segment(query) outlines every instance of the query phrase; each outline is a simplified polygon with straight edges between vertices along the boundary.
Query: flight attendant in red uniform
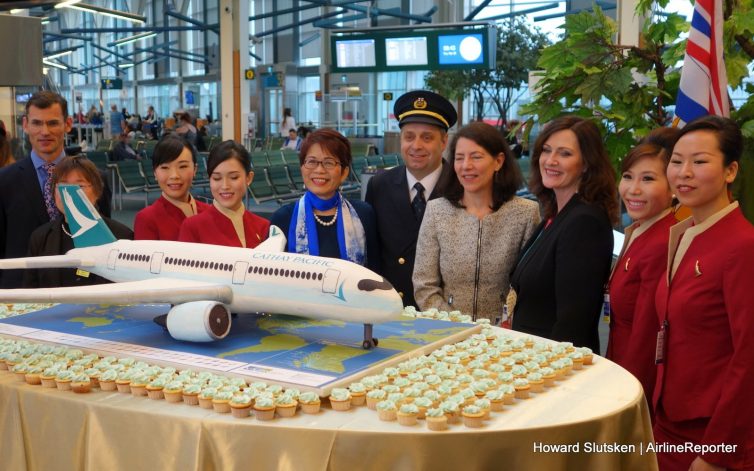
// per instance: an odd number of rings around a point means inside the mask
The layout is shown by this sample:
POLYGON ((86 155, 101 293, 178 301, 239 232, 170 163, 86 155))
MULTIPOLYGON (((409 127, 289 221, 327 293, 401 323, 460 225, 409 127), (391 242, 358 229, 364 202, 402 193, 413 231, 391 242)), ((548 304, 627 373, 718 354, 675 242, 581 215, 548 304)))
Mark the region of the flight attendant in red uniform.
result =
POLYGON ((269 221, 246 210, 243 201, 246 192, 253 179, 254 173, 251 169, 250 156, 245 148, 230 139, 214 147, 210 153, 207 166, 210 180, 210 188, 214 199, 211 208, 195 217, 186 219, 181 226, 179 236, 180 241, 250 248, 254 248, 267 238, 270 225, 269 221))
POLYGON ((657 144, 643 143, 633 148, 622 161, 621 177, 619 185, 619 193, 630 217, 635 221, 626 228, 623 248, 612 273, 609 285, 610 305, 610 334, 606 356, 632 373, 641 383, 648 401, 652 401, 656 372, 654 358, 656 333, 659 327, 654 302, 657 286, 666 268, 668 235, 670 227, 677 222, 671 209, 672 195, 665 172, 670 155, 668 150, 657 144))
POLYGON ((161 197, 152 204, 137 213, 134 222, 134 236, 136 240, 178 240, 178 235, 181 223, 187 218, 194 216, 209 208, 207 204, 197 201, 190 193, 190 189, 197 170, 197 157, 195 148, 178 135, 170 134, 165 137, 155 146, 152 162, 155 177, 162 191, 161 197))
POLYGON ((751 397, 754 392, 754 227, 744 218, 737 202, 729 202, 728 186, 735 180, 742 150, 741 132, 734 122, 726 118, 707 116, 691 122, 682 129, 667 170, 668 180, 679 201, 690 209, 692 216, 671 228, 666 276, 660 281, 656 295, 656 307, 661 327, 657 337, 658 375, 654 394, 655 418, 654 434, 657 444, 667 448, 657 451, 660 470, 754 470, 754 402, 751 397), (708 447, 671 450, 671 446, 686 443, 708 447))

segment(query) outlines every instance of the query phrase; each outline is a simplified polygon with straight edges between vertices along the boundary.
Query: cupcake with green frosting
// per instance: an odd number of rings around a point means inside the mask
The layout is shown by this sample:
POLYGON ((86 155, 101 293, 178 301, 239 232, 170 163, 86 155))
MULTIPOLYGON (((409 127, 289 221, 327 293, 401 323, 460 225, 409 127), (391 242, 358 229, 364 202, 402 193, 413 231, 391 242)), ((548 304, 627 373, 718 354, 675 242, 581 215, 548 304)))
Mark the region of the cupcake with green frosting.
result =
POLYGON ((397 418, 400 425, 409 426, 416 425, 419 413, 419 409, 414 403, 402 404, 397 412, 397 418))
POLYGON ((233 397, 233 393, 229 391, 218 391, 214 396, 212 400, 212 406, 215 412, 220 413, 227 413, 231 412, 230 402, 233 397))
POLYGON ((460 419, 460 411, 458 403, 450 400, 446 400, 439 405, 439 408, 442 409, 447 418, 447 423, 457 423, 460 419))
POLYGON ((40 376, 40 380, 43 387, 50 388, 56 388, 56 384, 55 379, 56 376, 61 369, 57 366, 51 366, 44 369, 44 370, 40 376))
POLYGON ((232 416, 238 418, 249 418, 252 405, 252 401, 251 397, 247 394, 237 394, 233 396, 229 402, 229 404, 232 416))
POLYGON ((479 406, 473 405, 468 405, 463 408, 462 413, 463 421, 465 426, 471 428, 480 428, 483 426, 484 414, 483 410, 479 406))
POLYGON ((522 378, 518 378, 513 381, 513 386, 515 390, 515 397, 518 399, 525 399, 529 398, 529 395, 531 388, 527 379, 522 378))
POLYGON ((145 388, 147 392, 149 399, 158 400, 164 398, 164 389, 167 381, 164 377, 160 376, 151 380, 146 386, 145 388))
POLYGON ((315 414, 319 413, 321 405, 321 401, 319 396, 313 392, 304 392, 299 395, 298 400, 301 407, 301 412, 308 414, 315 414))
POLYGON ((182 402, 183 381, 174 379, 166 382, 166 383, 163 389, 163 394, 166 401, 170 403, 178 403, 182 402))
POLYGON ((329 398, 330 403, 333 410, 340 411, 346 411, 350 409, 351 405, 352 398, 351 394, 349 390, 344 388, 334 388, 331 392, 329 398))
POLYGON ((490 404, 490 408, 492 411, 499 412, 504 410, 504 406, 505 396, 504 392, 500 390, 490 390, 485 394, 484 398, 488 400, 490 404))
POLYGON ((283 418, 289 418, 295 416, 298 404, 298 400, 294 399, 292 395, 285 393, 276 397, 275 402, 277 416, 278 415, 283 418))
POLYGON ((385 399, 387 395, 386 391, 382 389, 374 389, 366 393, 366 403, 368 408, 372 410, 376 410, 376 404, 381 401, 385 399))
POLYGON ((257 420, 268 421, 273 419, 275 414, 275 403, 272 395, 263 394, 256 397, 253 407, 254 415, 257 420))
POLYGON ((79 373, 71 378, 71 390, 75 393, 90 393, 92 385, 89 376, 84 373, 79 373))
POLYGON ((131 378, 131 395, 136 396, 146 396, 147 394, 146 386, 151 380, 151 376, 143 372, 135 375, 131 378))
POLYGON ((412 403, 417 406, 418 410, 418 419, 425 419, 426 411, 433 406, 433 401, 426 397, 417 397, 412 403))
POLYGON ((385 421, 395 421, 397 418, 397 406, 393 401, 385 400, 377 403, 376 405, 376 409, 378 412, 378 416, 380 420, 385 421))
POLYGON ((348 388, 350 392, 351 396, 351 405, 356 406, 361 406, 365 404, 366 398, 367 389, 365 385, 360 382, 356 382, 351 384, 350 384, 348 388))
POLYGON ((66 391, 71 389, 71 384, 74 374, 71 370, 62 370, 58 372, 55 378, 57 389, 66 391))
POLYGON ((442 408, 429 408, 426 413, 426 421, 428 429, 434 431, 442 431, 447 429, 448 420, 442 408))
POLYGON ((198 402, 200 407, 206 409, 213 409, 212 401, 214 396, 217 392, 217 388, 208 387, 204 387, 201 391, 198 396, 198 402))
POLYGON ((202 384, 198 382, 195 382, 184 385, 181 392, 183 403, 185 404, 194 406, 199 404, 199 395, 202 391, 202 384))
POLYGON ((34 385, 41 385, 41 375, 44 369, 38 364, 32 365, 26 370, 25 376, 25 380, 27 384, 34 385))

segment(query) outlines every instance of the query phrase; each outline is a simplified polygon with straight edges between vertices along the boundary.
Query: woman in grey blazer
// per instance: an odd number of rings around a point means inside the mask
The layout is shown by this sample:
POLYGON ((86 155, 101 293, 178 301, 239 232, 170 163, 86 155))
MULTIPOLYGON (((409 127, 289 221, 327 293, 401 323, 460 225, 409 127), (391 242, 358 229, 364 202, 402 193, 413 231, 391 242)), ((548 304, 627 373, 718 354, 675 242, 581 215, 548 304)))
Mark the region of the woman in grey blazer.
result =
POLYGON ((541 220, 537 203, 517 197, 515 193, 522 183, 520 170, 502 134, 496 128, 481 122, 474 122, 457 131, 449 147, 449 159, 452 164, 451 171, 444 176, 444 196, 428 202, 418 239, 413 279, 415 298, 420 309, 458 310, 475 318, 484 317, 494 321, 500 318, 509 287, 509 276, 523 246, 541 220))

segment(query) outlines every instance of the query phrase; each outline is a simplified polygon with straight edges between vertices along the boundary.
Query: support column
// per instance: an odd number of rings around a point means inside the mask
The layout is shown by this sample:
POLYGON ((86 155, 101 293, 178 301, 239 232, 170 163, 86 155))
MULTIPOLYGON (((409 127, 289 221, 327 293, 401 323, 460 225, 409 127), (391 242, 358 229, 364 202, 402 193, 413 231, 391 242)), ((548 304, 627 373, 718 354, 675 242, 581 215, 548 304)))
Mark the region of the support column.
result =
POLYGON ((242 138, 248 130, 247 120, 242 119, 249 112, 250 104, 248 85, 243 81, 242 72, 249 66, 248 43, 248 30, 249 2, 240 0, 220 0, 220 55, 221 101, 222 111, 221 116, 223 140, 232 139, 242 143, 242 138))
POLYGON ((632 46, 640 46, 640 34, 643 18, 636 16, 635 11, 637 4, 637 0, 617 0, 617 20, 619 28, 617 43, 621 45, 632 46))

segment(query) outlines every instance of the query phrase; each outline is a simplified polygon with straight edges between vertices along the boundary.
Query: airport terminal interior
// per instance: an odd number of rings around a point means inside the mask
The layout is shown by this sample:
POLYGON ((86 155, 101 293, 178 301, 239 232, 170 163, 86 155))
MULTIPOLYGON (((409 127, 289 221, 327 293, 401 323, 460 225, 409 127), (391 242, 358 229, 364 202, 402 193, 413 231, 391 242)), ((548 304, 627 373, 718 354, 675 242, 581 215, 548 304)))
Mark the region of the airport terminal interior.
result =
MULTIPOLYGON (((685 470, 692 459, 698 469, 754 469, 749 405, 737 419, 729 410, 747 384, 721 357, 738 365, 752 350, 739 344, 754 331, 745 323, 698 319, 727 349, 698 369, 724 371, 735 384, 719 392, 723 418, 710 420, 716 404, 698 395, 702 416, 655 400, 643 375, 618 359, 610 283, 628 278, 632 261, 644 270, 635 240, 683 208, 685 187, 667 195, 664 212, 639 221, 619 185, 635 176, 620 162, 651 129, 619 130, 630 99, 611 115, 611 101, 585 98, 616 83, 569 84, 573 95, 548 103, 540 97, 566 81, 553 46, 567 41, 566 21, 572 21, 573 38, 590 33, 585 14, 594 16, 621 52, 598 60, 586 56, 569 70, 592 74, 610 60, 646 45, 648 24, 666 24, 653 38, 678 36, 675 44, 653 52, 655 63, 672 56, 680 63, 663 70, 671 82, 667 91, 657 84, 658 72, 620 70, 627 87, 656 87, 636 98, 673 102, 683 83, 676 66, 682 63, 695 2, 624 0, 15 0, 0 2, 0 127, 11 164, 40 158, 38 134, 61 123, 29 120, 28 110, 42 89, 63 97, 72 121, 64 136, 65 155, 84 155, 102 175, 110 218, 101 218, 102 204, 88 197, 88 182, 49 194, 54 169, 34 163, 50 223, 62 229, 71 249, 38 260, 6 249, 23 211, 11 204, 10 173, 0 169, 0 330, 0 469, 390 470, 449 469, 685 470), (567 205, 545 191, 561 174, 542 163, 560 132, 589 140, 566 126, 552 135, 540 118, 576 102, 589 104, 572 119, 600 120, 613 193, 603 223, 582 237, 557 224, 567 205), (594 307, 593 337, 573 339, 567 325, 551 335, 536 322, 566 322, 548 314, 522 330, 516 303, 547 301, 547 278, 532 292, 522 288, 528 278, 549 270, 572 281, 588 277, 592 269, 604 272, 592 303, 577 301, 579 313, 594 307), (490 228, 491 213, 511 207, 490 198, 480 218, 462 196, 474 188, 462 164, 488 176, 519 205, 506 218, 525 218, 510 255, 489 236, 498 229, 519 230, 509 219, 490 228), (197 164, 187 203, 170 199, 154 158, 159 143, 178 135, 191 144, 197 164), (224 207, 212 182, 232 159, 212 162, 211 154, 227 147, 246 151, 254 180, 242 186, 243 209, 224 207), (135 228, 138 213, 163 203, 179 210, 180 240, 127 240, 117 240, 115 227, 135 228), (402 132, 427 128, 441 135, 444 163, 419 177, 411 172, 417 158, 402 132), (22 270, 69 269, 83 285, 105 278, 113 284, 22 289, 2 277, 22 270), (222 218, 237 247, 185 245, 206 240, 184 238, 186 222, 211 210, 222 218), (599 246, 613 265, 594 268, 592 256, 540 255, 546 243, 556 247, 570 234, 574 248, 599 250, 591 236, 603 229, 613 242, 599 246), (331 148, 305 140, 331 129, 350 147, 351 161, 344 164, 331 148), (462 199, 442 207, 421 184, 446 185, 451 170, 462 199), (485 260, 506 265, 504 293, 487 293, 485 260), (348 175, 324 197, 312 190, 313 176, 340 169, 348 175), (387 197, 395 181, 408 197, 401 208, 387 197), (380 263, 369 265, 370 237, 379 240, 380 263), (427 217, 440 227, 443 207, 455 228, 427 228, 427 217), (477 314, 477 304, 487 297, 499 312, 477 314), (470 278, 472 282, 452 292, 449 280, 470 278), (288 227, 268 226, 283 211, 288 227), (439 294, 423 296, 419 286, 434 286, 439 294), (479 122, 496 132, 482 140, 479 122), (489 150, 489 140, 502 142, 498 155, 489 150), (418 258, 429 253, 435 274, 418 258), (473 298, 473 313, 459 306, 473 298), (493 168, 477 163, 490 155, 493 168), (658 432, 657 421, 674 424, 658 432), (574 265, 556 271, 566 258, 574 265)), ((722 2, 742 32, 725 100, 751 146, 754 37, 740 0, 722 2)), ((670 260, 667 288, 612 298, 621 308, 655 306, 655 293, 672 292, 676 270, 705 282, 719 271, 716 263, 691 249, 696 265, 670 260)), ((664 372, 668 313, 661 328, 653 310, 652 330, 632 354, 664 372)), ((631 123, 671 125, 676 108, 661 104, 631 123)), ((679 162, 679 154, 658 144, 635 159, 679 162)), ((741 209, 752 218, 752 196, 739 186, 724 195, 741 196, 741 209)), ((586 299, 577 282, 558 287, 557 296, 586 299)), ((752 170, 735 162, 739 179, 754 187, 752 170)), ((704 20, 713 24, 719 0, 696 0, 712 9, 704 20)), ((747 302, 710 303, 751 313, 747 302)), ((580 179, 597 166, 591 160, 573 177, 580 179)), ((198 230, 221 232, 208 217, 198 230)), ((567 198, 589 199, 577 185, 567 198)), ((728 285, 700 288, 689 299, 728 285)), ((670 296, 656 301, 670 311, 670 296)))

